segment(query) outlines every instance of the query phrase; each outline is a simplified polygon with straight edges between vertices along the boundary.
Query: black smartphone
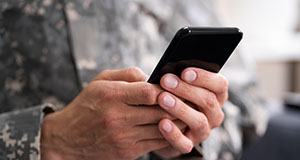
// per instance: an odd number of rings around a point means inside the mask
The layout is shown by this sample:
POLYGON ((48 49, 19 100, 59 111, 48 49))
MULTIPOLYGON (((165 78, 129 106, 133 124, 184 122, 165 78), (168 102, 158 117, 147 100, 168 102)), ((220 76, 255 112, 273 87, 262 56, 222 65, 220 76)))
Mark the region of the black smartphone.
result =
POLYGON ((202 27, 184 27, 178 31, 172 40, 159 62, 154 70, 148 80, 149 83, 159 84, 162 76, 167 73, 172 73, 180 77, 181 73, 185 68, 190 67, 195 67, 204 69, 215 73, 219 72, 222 67, 230 56, 241 40, 243 35, 243 33, 238 28, 218 27, 220 28, 202 27))

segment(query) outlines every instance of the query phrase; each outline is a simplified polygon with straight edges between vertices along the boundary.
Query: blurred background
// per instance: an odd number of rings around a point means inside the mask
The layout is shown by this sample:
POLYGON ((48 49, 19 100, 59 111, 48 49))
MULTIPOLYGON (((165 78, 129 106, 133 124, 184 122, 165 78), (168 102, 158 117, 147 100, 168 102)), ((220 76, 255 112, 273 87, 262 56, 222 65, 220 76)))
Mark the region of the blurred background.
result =
POLYGON ((286 92, 300 92, 300 0, 225 0, 216 0, 216 8, 220 21, 226 26, 238 26, 244 31, 244 38, 240 48, 248 57, 255 65, 253 67, 259 81, 267 95, 272 99, 276 100, 284 98, 286 92))
MULTIPOLYGON (((58 44, 62 42, 52 40, 54 36, 58 36, 57 28, 68 26, 72 42, 71 46, 55 45, 55 49, 47 49, 47 55, 55 54, 61 50, 67 54, 74 55, 76 62, 81 70, 77 73, 82 77, 82 82, 87 82, 97 75, 102 69, 117 69, 130 66, 138 66, 149 74, 158 62, 159 58, 177 30, 184 26, 237 26, 244 32, 244 37, 237 50, 238 54, 231 59, 232 67, 229 62, 223 68, 229 68, 226 75, 235 94, 229 96, 233 105, 227 105, 224 109, 226 117, 223 128, 213 130, 222 135, 215 134, 203 143, 204 153, 211 156, 208 160, 217 159, 217 151, 232 151, 238 154, 242 145, 242 136, 251 137, 256 131, 262 136, 243 152, 241 159, 299 159, 300 138, 300 107, 287 107, 281 101, 289 97, 285 93, 300 93, 300 0, 169 0, 128 0, 124 1, 114 0, 78 0, 74 1, 65 0, 64 14, 60 13, 63 6, 54 7, 59 8, 51 14, 45 14, 45 9, 36 7, 37 2, 49 5, 53 0, 40 1, 36 0, 19 0, 22 12, 17 8, 9 11, 2 17, 13 21, 9 15, 14 14, 19 15, 24 12, 28 14, 24 16, 11 16, 15 19, 32 17, 33 12, 44 21, 31 25, 45 30, 44 36, 49 36, 43 45, 58 44), (59 21, 54 29, 42 23, 49 21, 48 16, 56 18, 56 13, 67 17, 69 22, 59 21), (259 82, 260 87, 265 94, 259 95, 257 88, 256 78, 259 82), (261 97, 270 99, 274 104, 266 105, 261 97), (225 150, 216 141, 221 143, 226 140, 225 150), (68 53, 64 47, 70 47, 73 53, 68 53), (21 6, 26 3, 31 3, 33 7, 21 6), (269 115, 264 114, 265 107, 269 115), (256 79, 252 80, 254 72, 256 79), (238 83, 235 80, 243 83, 238 83)), ((0 1, 0 11, 9 8, 9 4, 17 5, 17 1, 0 1)), ((65 97, 65 92, 58 91, 56 97, 65 97)), ((43 100, 43 96, 39 101, 46 103, 56 103, 51 100, 43 100)), ((30 40, 28 45, 24 41, 25 47, 31 48, 30 40)), ((294 99, 300 104, 300 96, 294 99)), ((44 48, 41 53, 39 49, 37 54, 44 54, 44 48)), ((0 32, 6 31, 0 25, 0 32)), ((22 23, 16 23, 22 27, 22 23)), ((14 43, 10 44, 14 48, 14 43)))
POLYGON ((226 26, 239 26, 244 32, 244 38, 239 48, 247 57, 250 65, 266 96, 271 102, 269 110, 271 114, 266 133, 262 137, 249 147, 244 150, 242 159, 299 159, 299 141, 297 140, 300 135, 300 98, 299 94, 290 94, 293 93, 300 93, 300 0, 216 0, 216 9, 220 21, 226 26), (294 102, 298 103, 298 107, 287 107, 290 103, 294 104, 294 102))

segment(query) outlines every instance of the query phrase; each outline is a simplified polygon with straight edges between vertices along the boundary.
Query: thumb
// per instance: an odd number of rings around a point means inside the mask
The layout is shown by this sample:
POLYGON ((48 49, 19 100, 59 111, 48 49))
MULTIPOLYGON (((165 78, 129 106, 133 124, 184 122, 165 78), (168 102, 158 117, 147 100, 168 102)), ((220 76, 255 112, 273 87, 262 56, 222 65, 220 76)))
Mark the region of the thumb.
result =
POLYGON ((129 67, 131 68, 126 68, 118 70, 106 70, 102 71, 99 75, 94 78, 93 80, 101 80, 118 81, 135 82, 142 81, 146 81, 148 77, 140 68, 134 67, 129 67))

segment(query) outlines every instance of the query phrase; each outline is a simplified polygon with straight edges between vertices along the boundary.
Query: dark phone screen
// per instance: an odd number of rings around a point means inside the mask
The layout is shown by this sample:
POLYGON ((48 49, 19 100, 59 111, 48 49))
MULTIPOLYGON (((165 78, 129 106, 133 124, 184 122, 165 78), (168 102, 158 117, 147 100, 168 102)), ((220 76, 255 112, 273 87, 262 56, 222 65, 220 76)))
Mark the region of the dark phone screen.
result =
POLYGON ((183 36, 176 44, 170 44, 171 48, 168 48, 165 54, 166 54, 159 63, 158 65, 149 79, 148 82, 152 83, 159 84, 161 78, 164 74, 168 73, 172 73, 180 77, 181 73, 185 68, 190 67, 196 67, 204 69, 213 72, 217 73, 222 67, 230 56, 233 51, 241 39, 242 35, 240 34, 223 34, 219 33, 215 34, 199 34, 188 34, 183 36))

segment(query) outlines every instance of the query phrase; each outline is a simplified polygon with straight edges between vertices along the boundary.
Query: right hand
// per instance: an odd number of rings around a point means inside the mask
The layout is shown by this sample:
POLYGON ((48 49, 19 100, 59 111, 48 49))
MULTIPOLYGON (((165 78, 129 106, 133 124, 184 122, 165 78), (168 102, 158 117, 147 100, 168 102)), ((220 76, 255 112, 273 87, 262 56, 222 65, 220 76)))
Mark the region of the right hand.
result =
POLYGON ((165 111, 158 106, 157 97, 163 90, 157 85, 150 84, 145 82, 145 77, 139 69, 133 68, 120 70, 105 71, 98 75, 65 109, 46 116, 42 125, 41 144, 42 159, 91 159, 135 159, 151 151, 160 149, 169 146, 168 142, 162 137, 157 127, 160 120, 166 118, 173 120, 176 125, 181 129, 187 127, 182 122, 173 118, 165 111))

